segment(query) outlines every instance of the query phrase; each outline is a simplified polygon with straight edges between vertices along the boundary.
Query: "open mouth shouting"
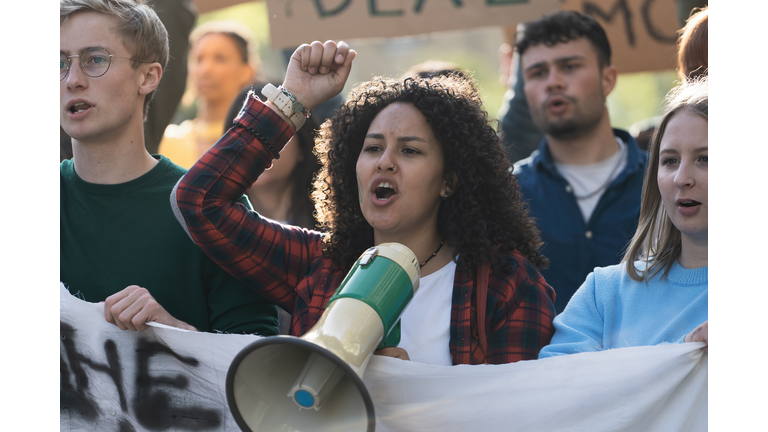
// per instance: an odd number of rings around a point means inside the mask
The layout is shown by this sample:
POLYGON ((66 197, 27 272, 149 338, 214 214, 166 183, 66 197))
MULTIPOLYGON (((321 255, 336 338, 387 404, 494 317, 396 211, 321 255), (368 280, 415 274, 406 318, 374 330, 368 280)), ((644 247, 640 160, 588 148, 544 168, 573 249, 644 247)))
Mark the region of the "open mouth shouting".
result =
POLYGON ((379 182, 377 186, 374 188, 373 199, 374 203, 378 205, 383 205, 398 193, 390 182, 379 182))

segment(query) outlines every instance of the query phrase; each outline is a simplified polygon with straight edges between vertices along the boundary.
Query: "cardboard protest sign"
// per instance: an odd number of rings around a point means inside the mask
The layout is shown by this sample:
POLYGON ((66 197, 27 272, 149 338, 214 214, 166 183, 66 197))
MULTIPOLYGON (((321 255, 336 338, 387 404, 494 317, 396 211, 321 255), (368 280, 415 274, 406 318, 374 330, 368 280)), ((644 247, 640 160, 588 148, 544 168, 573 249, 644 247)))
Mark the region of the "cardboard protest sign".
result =
POLYGON ((223 8, 232 6, 251 1, 252 0, 193 0, 192 2, 197 10, 198 13, 201 14, 211 12, 223 8))
POLYGON ((613 63, 620 73, 626 73, 675 69, 677 50, 676 43, 679 29, 674 0, 564 0, 561 7, 566 10, 574 10, 591 15, 604 27, 611 44, 613 63))
POLYGON ((267 0, 269 15, 272 46, 276 48, 291 48, 310 41, 345 40, 354 38, 395 37, 439 31, 491 26, 510 26, 518 22, 538 18, 544 13, 556 11, 561 0, 267 0))
MULTIPOLYGON (((507 42, 513 43, 517 24, 536 19, 560 9, 578 11, 589 14, 599 21, 607 33, 613 50, 613 62, 621 73, 626 73, 674 69, 676 65, 676 43, 679 26, 674 0, 270 0, 266 0, 269 12, 272 47, 278 48, 293 48, 305 42, 377 37, 395 37, 440 31, 492 26, 504 26, 507 42)), ((247 0, 193 0, 199 12, 203 13, 242 3, 247 0)))
MULTIPOLYGON (((562 10, 573 10, 591 15, 602 25, 606 32, 612 49, 612 62, 620 73, 628 73, 676 69, 677 40, 679 25, 677 18, 674 0, 562 0, 562 10)), ((506 40, 510 44, 514 44, 516 26, 505 27, 506 40)))
MULTIPOLYGON (((376 431, 465 431, 470 430, 547 431, 632 432, 701 431, 707 429, 708 397, 708 356, 701 351, 702 342, 616 349, 500 365, 435 366, 374 355, 365 371, 364 382, 372 398, 376 415, 376 431)), ((103 304, 87 303, 73 296, 60 283, 60 431, 98 431, 230 431, 239 430, 226 402, 225 379, 232 360, 242 348, 261 337, 257 336, 190 332, 156 324, 144 332, 123 331, 104 320, 103 304)))

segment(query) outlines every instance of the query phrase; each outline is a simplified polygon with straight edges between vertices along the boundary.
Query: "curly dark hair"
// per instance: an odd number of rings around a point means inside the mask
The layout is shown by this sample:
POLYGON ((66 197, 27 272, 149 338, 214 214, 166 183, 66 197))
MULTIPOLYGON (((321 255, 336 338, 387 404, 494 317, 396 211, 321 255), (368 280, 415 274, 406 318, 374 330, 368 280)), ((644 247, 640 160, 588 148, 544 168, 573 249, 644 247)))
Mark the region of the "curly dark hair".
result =
POLYGON ((585 36, 589 40, 596 51, 600 67, 611 65, 611 48, 605 30, 596 20, 589 15, 573 11, 559 11, 545 16, 538 20, 518 25, 516 38, 515 49, 521 57, 529 47, 541 44, 550 47, 560 43, 565 43, 585 36))
POLYGON ((473 270, 485 262, 490 262, 493 269, 502 274, 510 274, 512 266, 499 255, 516 249, 538 268, 547 268, 548 260, 537 251, 542 243, 535 223, 522 200, 517 181, 497 135, 483 107, 472 78, 452 75, 426 78, 410 77, 401 82, 390 78, 377 77, 356 87, 334 116, 323 123, 314 148, 323 166, 315 181, 314 197, 317 220, 327 234, 324 239, 324 250, 335 265, 344 270, 350 269, 361 252, 372 245, 374 240, 373 229, 364 218, 359 203, 355 167, 368 129, 375 117, 387 106, 396 102, 412 103, 425 117, 443 150, 445 179, 453 193, 441 202, 438 217, 438 229, 447 244, 456 247, 459 258, 457 264, 473 270), (455 173, 458 181, 454 183, 454 176, 447 173, 455 173))

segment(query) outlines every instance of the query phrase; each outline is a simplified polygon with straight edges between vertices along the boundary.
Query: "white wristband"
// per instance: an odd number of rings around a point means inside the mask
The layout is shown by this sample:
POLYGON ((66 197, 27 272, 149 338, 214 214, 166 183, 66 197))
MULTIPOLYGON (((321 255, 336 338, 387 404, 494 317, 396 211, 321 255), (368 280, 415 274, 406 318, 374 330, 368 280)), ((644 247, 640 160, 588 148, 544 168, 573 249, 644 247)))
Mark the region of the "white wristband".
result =
POLYGON ((303 125, 306 120, 304 113, 305 110, 303 106, 300 102, 293 100, 281 90, 270 83, 265 86, 262 90, 262 94, 265 96, 279 108, 289 119, 293 125, 295 130, 297 130, 303 125))

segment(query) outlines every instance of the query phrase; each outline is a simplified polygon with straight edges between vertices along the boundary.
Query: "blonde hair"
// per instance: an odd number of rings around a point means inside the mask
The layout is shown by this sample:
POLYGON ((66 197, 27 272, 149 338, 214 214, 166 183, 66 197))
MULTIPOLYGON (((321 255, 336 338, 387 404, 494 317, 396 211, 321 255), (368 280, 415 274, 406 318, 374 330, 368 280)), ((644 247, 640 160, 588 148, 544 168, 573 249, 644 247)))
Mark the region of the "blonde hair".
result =
MULTIPOLYGON (((78 13, 90 11, 99 13, 116 18, 119 23, 116 30, 122 38, 124 44, 131 54, 132 58, 152 63, 158 62, 164 71, 168 63, 169 51, 168 35, 166 29, 153 9, 144 3, 144 0, 60 0, 60 25, 64 24, 68 18, 78 13)), ((156 90, 154 90, 145 97, 143 109, 144 120, 146 120, 149 105, 154 96, 156 90)), ((132 61, 131 66, 135 69, 141 65, 142 61, 132 61)))
POLYGON ((663 276, 666 277, 675 261, 679 259, 682 249, 681 233, 671 221, 663 205, 657 178, 659 164, 660 146, 666 127, 673 116, 683 110, 699 115, 708 120, 708 78, 704 76, 686 82, 670 91, 666 98, 666 109, 656 129, 649 146, 649 161, 645 175, 642 193, 642 200, 638 227, 622 261, 626 263, 626 271, 631 278, 638 281, 646 280, 664 270, 663 276), (645 265, 639 272, 634 263, 638 261, 645 261, 645 265))

